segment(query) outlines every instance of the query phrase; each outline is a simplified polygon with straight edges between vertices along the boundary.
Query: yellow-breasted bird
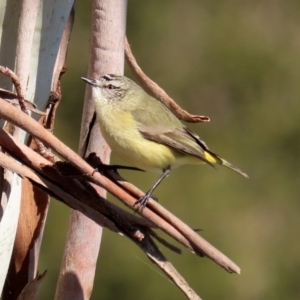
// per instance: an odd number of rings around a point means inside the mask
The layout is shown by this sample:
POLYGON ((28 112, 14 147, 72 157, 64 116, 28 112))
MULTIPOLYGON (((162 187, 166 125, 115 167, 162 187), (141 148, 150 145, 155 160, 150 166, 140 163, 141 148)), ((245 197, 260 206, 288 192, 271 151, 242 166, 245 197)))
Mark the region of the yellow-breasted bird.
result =
POLYGON ((169 173, 171 169, 186 164, 197 164, 206 163, 210 165, 219 164, 231 169, 248 178, 248 175, 233 165, 211 151, 200 137, 189 129, 163 104, 149 95, 138 85, 127 77, 109 74, 107 74, 96 80, 82 77, 83 80, 92 86, 93 90, 93 99, 95 103, 97 119, 102 135, 112 150, 121 158, 133 166, 146 171, 163 172, 158 180, 148 192, 139 200, 140 206, 145 206, 149 198, 154 190, 169 173))

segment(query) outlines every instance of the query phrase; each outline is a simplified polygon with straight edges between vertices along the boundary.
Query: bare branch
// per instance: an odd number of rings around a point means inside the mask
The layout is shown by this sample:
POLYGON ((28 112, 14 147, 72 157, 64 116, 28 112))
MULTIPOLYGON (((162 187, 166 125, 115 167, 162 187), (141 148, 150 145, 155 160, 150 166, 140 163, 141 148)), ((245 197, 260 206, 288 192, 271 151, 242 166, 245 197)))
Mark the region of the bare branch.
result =
POLYGON ((149 236, 146 236, 144 240, 137 245, 147 254, 148 258, 160 268, 172 281, 187 297, 188 299, 193 300, 201 300, 200 298, 184 279, 177 271, 175 268, 166 258, 161 252, 149 236))
POLYGON ((144 89, 151 95, 155 98, 160 101, 165 105, 180 119, 184 121, 192 123, 205 122, 209 122, 210 118, 206 116, 195 115, 191 115, 177 104, 167 93, 152 80, 145 74, 139 66, 132 52, 129 43, 126 37, 125 44, 125 56, 131 70, 144 89))
MULTIPOLYGON (((0 97, 14 105, 19 105, 18 97, 19 96, 14 93, 7 90, 3 89, 0 88, 0 97)), ((26 108, 31 111, 37 114, 42 116, 46 115, 46 113, 39 110, 36 105, 28 100, 25 99, 26 108)))
POLYGON ((0 72, 5 75, 9 77, 12 81, 15 87, 19 103, 20 107, 21 107, 22 111, 28 114, 28 112, 25 101, 24 94, 22 90, 18 76, 12 71, 8 68, 6 67, 0 66, 0 72))

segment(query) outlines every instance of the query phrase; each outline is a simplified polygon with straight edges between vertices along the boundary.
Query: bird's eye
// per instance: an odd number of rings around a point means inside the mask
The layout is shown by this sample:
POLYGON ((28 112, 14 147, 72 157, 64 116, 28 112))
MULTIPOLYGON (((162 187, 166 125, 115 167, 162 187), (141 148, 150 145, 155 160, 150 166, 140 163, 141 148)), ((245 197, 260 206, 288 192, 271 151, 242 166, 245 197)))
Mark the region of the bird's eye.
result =
POLYGON ((112 84, 110 84, 106 87, 111 90, 115 88, 112 84))

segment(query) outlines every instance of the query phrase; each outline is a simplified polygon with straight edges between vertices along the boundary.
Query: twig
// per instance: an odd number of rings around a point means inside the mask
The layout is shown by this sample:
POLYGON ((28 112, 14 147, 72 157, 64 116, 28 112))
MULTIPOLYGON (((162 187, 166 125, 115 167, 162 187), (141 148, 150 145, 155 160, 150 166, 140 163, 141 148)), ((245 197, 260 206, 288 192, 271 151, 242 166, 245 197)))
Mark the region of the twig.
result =
POLYGON ((179 287, 183 293, 187 296, 188 299, 193 300, 201 300, 201 299, 178 272, 175 268, 166 258, 161 252, 153 241, 149 236, 146 236, 142 243, 138 243, 138 246, 142 248, 145 252, 150 260, 156 264, 172 281, 175 285, 179 287))
POLYGON ((18 76, 12 71, 8 68, 6 67, 0 66, 0 72, 5 75, 9 77, 12 81, 15 87, 21 110, 25 113, 28 114, 28 112, 25 101, 24 94, 22 90, 18 76))
MULTIPOLYGON (((56 110, 61 99, 61 93, 59 81, 58 81, 57 85, 59 86, 57 88, 58 92, 50 92, 49 99, 48 97, 47 110, 46 108, 47 113, 44 115, 45 116, 38 121, 42 124, 43 124, 44 128, 50 131, 51 132, 53 132, 54 126, 55 116, 56 110)), ((44 144, 39 140, 35 138, 33 138, 34 142, 35 142, 37 151, 39 152, 41 156, 54 163, 54 162, 59 161, 58 160, 44 144)))
MULTIPOLYGON (((12 104, 14 105, 18 105, 19 104, 18 97, 16 94, 10 91, 3 89, 0 88, 0 97, 12 104)), ((46 115, 46 113, 39 110, 36 105, 28 100, 25 99, 26 108, 31 111, 39 115, 44 116, 46 115)))
POLYGON ((129 44, 127 38, 125 40, 125 56, 131 70, 145 90, 151 95, 155 98, 160 101, 165 105, 180 119, 186 122, 194 123, 203 122, 209 122, 210 118, 206 116, 194 115, 189 113, 178 105, 167 93, 152 80, 145 74, 139 66, 132 52, 129 44))
MULTIPOLYGON (((9 77, 12 81, 15 87, 19 104, 22 111, 29 115, 28 110, 26 103, 28 101, 24 99, 24 93, 21 86, 20 81, 17 75, 7 67, 0 66, 0 72, 9 77)), ((54 157, 43 144, 42 142, 37 139, 35 139, 35 144, 36 142, 37 149, 41 155, 50 161, 54 162, 54 157)), ((52 122, 54 122, 54 119, 52 119, 52 122)))

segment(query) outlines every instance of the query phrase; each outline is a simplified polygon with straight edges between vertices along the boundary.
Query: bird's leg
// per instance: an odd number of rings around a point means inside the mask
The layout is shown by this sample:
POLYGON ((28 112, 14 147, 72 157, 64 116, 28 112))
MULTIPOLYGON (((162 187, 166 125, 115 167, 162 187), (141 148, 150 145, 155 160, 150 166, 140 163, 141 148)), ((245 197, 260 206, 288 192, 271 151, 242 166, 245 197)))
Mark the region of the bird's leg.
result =
POLYGON ((135 206, 137 205, 142 209, 146 206, 148 202, 150 197, 152 197, 152 194, 153 192, 163 180, 164 178, 168 176, 171 170, 169 169, 171 168, 167 168, 165 169, 164 169, 162 174, 160 177, 148 192, 136 202, 135 206))

